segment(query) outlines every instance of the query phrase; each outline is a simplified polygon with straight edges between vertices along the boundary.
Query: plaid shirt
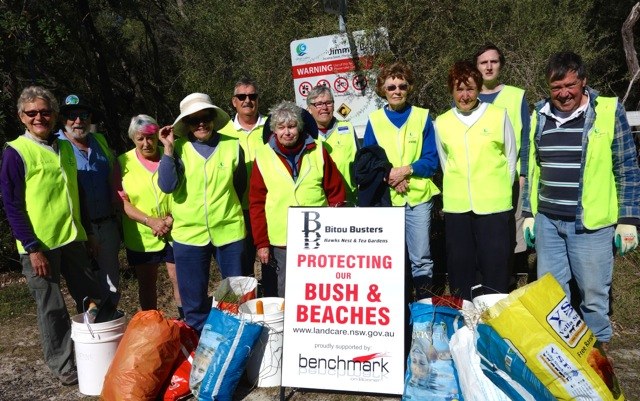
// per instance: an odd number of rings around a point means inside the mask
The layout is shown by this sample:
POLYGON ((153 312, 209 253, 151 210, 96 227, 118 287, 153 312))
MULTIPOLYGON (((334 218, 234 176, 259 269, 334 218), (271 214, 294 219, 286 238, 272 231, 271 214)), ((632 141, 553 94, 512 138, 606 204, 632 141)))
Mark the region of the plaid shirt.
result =
MULTIPOLYGON (((638 165, 636 149, 632 133, 622 105, 618 103, 615 118, 615 131, 611 149, 613 161, 613 172, 616 184, 619 209, 618 214, 618 224, 640 225, 640 172, 638 165)), ((583 150, 585 156, 588 143, 588 134, 593 127, 596 116, 595 111, 596 99, 599 95, 597 91, 587 87, 589 98, 589 104, 585 114, 585 120, 582 143, 583 150)), ((537 150, 542 130, 545 124, 547 116, 539 111, 551 100, 545 99, 536 103, 534 112, 537 118, 536 126, 530 129, 535 130, 534 143, 536 160, 538 157, 537 150)), ((532 217, 528 185, 529 177, 526 176, 523 195, 523 216, 532 217)), ((583 217, 583 208, 580 200, 576 209, 576 228, 580 230, 584 229, 582 221, 583 217)), ((582 187, 583 183, 581 178, 579 185, 578 199, 582 199, 582 187)), ((584 172, 585 162, 584 155, 581 164, 581 171, 584 172)))

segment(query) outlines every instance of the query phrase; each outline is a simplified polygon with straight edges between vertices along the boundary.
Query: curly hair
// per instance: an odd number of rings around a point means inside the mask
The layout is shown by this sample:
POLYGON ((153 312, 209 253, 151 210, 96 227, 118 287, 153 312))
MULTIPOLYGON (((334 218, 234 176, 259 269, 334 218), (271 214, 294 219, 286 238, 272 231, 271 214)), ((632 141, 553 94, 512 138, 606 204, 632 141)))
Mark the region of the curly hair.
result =
POLYGON ((52 92, 40 86, 30 86, 23 89, 17 101, 17 109, 19 114, 23 112, 25 104, 34 102, 37 98, 45 100, 48 104, 48 107, 57 114, 59 111, 59 106, 58 102, 52 92))
POLYGON ((385 98, 385 92, 384 83, 389 78, 405 79, 409 85, 408 92, 411 92, 414 82, 414 75, 412 69, 404 62, 399 61, 387 66, 383 67, 377 77, 376 84, 376 93, 381 97, 385 98))
POLYGON ((478 88, 479 91, 483 83, 482 75, 473 62, 466 60, 461 60, 454 63, 454 65, 450 68, 447 80, 447 86, 450 93, 453 93, 457 83, 463 83, 468 84, 470 80, 474 81, 478 88))
POLYGON ((272 107, 270 110, 271 117, 269 127, 274 132, 278 124, 285 124, 293 121, 297 121, 297 126, 300 132, 302 132, 304 125, 302 117, 302 109, 293 102, 284 100, 272 107))

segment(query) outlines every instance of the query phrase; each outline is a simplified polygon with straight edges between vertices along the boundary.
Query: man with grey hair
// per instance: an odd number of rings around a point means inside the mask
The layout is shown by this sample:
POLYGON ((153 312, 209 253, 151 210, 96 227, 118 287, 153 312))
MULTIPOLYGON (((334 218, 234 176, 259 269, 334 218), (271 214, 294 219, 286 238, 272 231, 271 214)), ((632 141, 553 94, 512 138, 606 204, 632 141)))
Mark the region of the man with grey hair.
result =
POLYGON ((268 126, 272 132, 267 143, 258 148, 250 180, 249 207, 257 255, 263 267, 275 269, 277 273, 277 291, 273 288, 265 288, 265 296, 285 296, 287 220, 287 211, 290 206, 341 206, 345 201, 345 190, 341 175, 331 157, 320 141, 313 139, 314 133, 308 131, 314 124, 310 115, 292 102, 284 101, 272 108, 268 126), (307 114, 307 122, 304 121, 303 113, 307 114))
POLYGON ((357 193, 357 186, 354 179, 353 168, 356 153, 359 147, 356 134, 353 125, 347 121, 339 121, 334 115, 334 110, 335 102, 330 88, 323 85, 318 85, 311 89, 306 98, 307 109, 312 115, 318 126, 319 133, 318 138, 323 141, 325 146, 338 168, 342 176, 347 194, 347 202, 352 206, 356 205, 357 193))
MULTIPOLYGON (((254 79, 247 77, 242 77, 235 83, 232 104, 236 111, 235 117, 226 124, 219 132, 224 135, 237 138, 245 154, 245 163, 248 180, 254 162, 256 148, 263 144, 262 135, 266 117, 260 114, 258 109, 259 101, 258 85, 254 79)), ((242 274, 246 276, 253 276, 256 251, 254 244, 249 216, 248 187, 244 194, 240 194, 247 233, 242 264, 242 274)))
POLYGON ((92 131, 94 123, 99 122, 100 113, 92 107, 85 96, 70 94, 64 99, 60 112, 64 126, 64 131, 58 131, 58 138, 69 142, 72 146, 77 166, 79 183, 86 196, 86 205, 94 236, 89 238, 91 256, 97 267, 104 301, 109 300, 115 308, 119 300, 118 292, 120 268, 118 256, 120 245, 119 217, 117 211, 119 202, 116 198, 114 175, 116 159, 113 151, 109 148, 105 136, 92 131))

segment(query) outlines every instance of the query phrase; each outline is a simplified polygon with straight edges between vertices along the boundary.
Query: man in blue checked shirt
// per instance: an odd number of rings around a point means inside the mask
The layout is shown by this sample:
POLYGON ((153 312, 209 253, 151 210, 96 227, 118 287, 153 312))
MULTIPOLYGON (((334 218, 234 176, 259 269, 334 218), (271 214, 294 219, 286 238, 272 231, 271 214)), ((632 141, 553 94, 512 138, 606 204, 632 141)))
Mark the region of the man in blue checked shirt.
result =
POLYGON ((581 295, 580 309, 586 323, 606 349, 613 333, 609 318, 609 294, 612 278, 614 246, 622 256, 638 246, 637 226, 640 221, 640 177, 633 138, 624 110, 616 98, 605 97, 587 86, 586 69, 580 56, 571 52, 562 52, 550 56, 545 72, 550 91, 550 98, 538 102, 532 115, 527 179, 525 185, 523 213, 526 217, 523 229, 527 245, 536 247, 538 278, 549 271, 558 281, 570 299, 569 281, 574 278, 581 295))

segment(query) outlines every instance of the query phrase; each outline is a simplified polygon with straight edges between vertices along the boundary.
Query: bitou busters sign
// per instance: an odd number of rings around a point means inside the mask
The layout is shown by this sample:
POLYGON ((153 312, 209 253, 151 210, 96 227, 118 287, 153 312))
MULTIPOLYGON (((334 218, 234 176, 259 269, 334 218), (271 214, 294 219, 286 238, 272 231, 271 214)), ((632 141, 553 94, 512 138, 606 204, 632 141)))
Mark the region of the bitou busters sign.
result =
POLYGON ((296 102, 300 107, 307 108, 306 100, 309 92, 314 86, 323 85, 331 88, 335 100, 334 115, 337 119, 352 122, 358 135, 362 137, 370 113, 381 107, 385 102, 375 94, 376 71, 375 55, 378 50, 388 48, 388 35, 386 29, 381 28, 373 32, 359 31, 353 32, 353 43, 350 43, 347 34, 340 34, 297 40, 290 43, 293 77, 296 102))
POLYGON ((373 393, 402 394, 404 377, 404 208, 328 208, 289 208, 288 222, 286 296, 282 373, 282 385, 290 387, 329 389, 373 393))

